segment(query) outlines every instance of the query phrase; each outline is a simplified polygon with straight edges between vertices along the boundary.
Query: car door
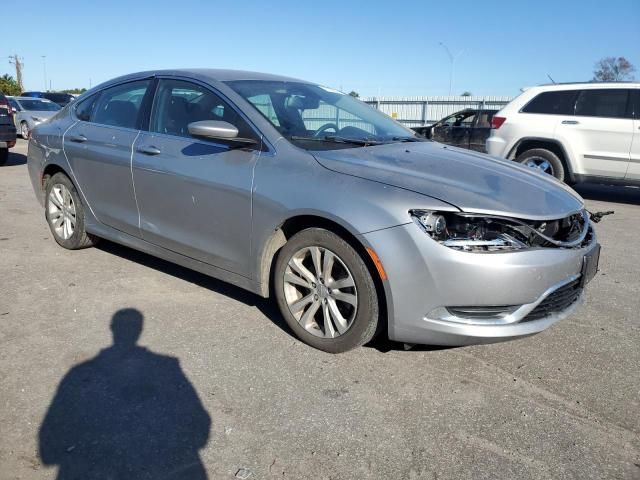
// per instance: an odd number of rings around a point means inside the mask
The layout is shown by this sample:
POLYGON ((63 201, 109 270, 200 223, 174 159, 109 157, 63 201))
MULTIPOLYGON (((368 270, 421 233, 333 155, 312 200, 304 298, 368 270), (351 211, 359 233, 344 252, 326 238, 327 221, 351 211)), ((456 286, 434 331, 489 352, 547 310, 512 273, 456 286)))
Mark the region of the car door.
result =
POLYGON ((252 173, 259 154, 258 148, 238 148, 229 142, 193 138, 188 131, 188 123, 204 120, 220 120, 229 122, 238 128, 240 137, 260 139, 243 117, 226 101, 206 86, 185 80, 165 78, 159 81, 154 99, 148 132, 142 133, 135 143, 133 162, 133 174, 140 214, 142 236, 146 241, 184 255, 241 275, 249 275, 250 264, 252 173))
POLYGON ((80 188, 91 210, 100 222, 131 235, 139 236, 139 222, 131 171, 132 144, 139 133, 139 124, 142 101, 149 89, 151 79, 146 79, 127 83, 108 88, 82 101, 75 109, 75 114, 79 121, 64 134, 64 150, 80 188))
POLYGON ((633 138, 630 153, 630 160, 625 179, 636 181, 640 181, 640 89, 633 89, 631 92, 631 100, 629 104, 629 109, 633 118, 633 138))
POLYGON ((631 143, 633 135, 633 120, 627 116, 627 109, 629 90, 621 88, 613 89, 585 89, 580 91, 575 102, 575 115, 563 117, 557 126, 555 133, 556 137, 572 152, 572 156, 582 167, 580 173, 588 175, 624 178, 629 164, 631 143))

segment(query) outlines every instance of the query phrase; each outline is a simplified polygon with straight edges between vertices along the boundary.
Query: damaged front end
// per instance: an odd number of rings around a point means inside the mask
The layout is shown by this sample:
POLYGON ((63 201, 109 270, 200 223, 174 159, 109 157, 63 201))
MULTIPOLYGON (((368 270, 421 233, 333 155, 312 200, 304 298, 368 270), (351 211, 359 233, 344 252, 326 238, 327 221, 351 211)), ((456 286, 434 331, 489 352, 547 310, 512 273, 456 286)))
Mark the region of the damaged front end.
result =
POLYGON ((434 240, 452 249, 470 252, 490 252, 540 248, 581 248, 589 244, 593 235, 588 212, 584 209, 566 217, 552 220, 534 221, 484 214, 457 212, 439 212, 416 210, 410 212, 412 218, 417 225, 434 240))

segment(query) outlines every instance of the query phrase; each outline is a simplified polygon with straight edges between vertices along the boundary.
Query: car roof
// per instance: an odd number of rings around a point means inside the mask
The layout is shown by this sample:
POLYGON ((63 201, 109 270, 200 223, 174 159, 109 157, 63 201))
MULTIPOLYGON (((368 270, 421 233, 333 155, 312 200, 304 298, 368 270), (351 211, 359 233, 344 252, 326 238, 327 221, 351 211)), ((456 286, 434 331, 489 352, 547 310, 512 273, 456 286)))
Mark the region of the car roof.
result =
POLYGON ((160 75, 193 76, 221 82, 240 80, 259 80, 286 81, 302 83, 311 83, 306 81, 290 77, 250 71, 223 69, 193 68, 187 68, 183 69, 172 69, 145 71, 130 74, 116 78, 104 83, 103 85, 120 82, 124 80, 160 75))
POLYGON ((51 103, 55 103, 50 100, 45 98, 35 97, 15 96, 7 96, 7 98, 9 98, 17 100, 33 100, 46 102, 51 103))
POLYGON ((543 84, 523 89, 523 91, 527 91, 531 90, 540 91, 565 90, 575 87, 581 89, 597 89, 620 88, 640 88, 640 82, 572 82, 570 83, 561 83, 543 84))

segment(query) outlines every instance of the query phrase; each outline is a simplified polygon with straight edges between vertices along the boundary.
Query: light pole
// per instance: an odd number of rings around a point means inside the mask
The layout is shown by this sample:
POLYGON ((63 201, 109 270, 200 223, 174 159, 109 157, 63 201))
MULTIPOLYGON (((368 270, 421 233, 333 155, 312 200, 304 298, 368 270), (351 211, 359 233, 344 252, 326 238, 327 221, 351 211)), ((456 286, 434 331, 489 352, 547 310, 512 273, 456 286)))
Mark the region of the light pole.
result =
POLYGON ((47 89, 47 81, 46 62, 46 55, 42 55, 43 63, 44 82, 44 90, 46 93, 47 89))
POLYGON ((463 50, 459 51, 456 55, 453 55, 447 46, 442 41, 438 44, 444 48, 450 60, 451 66, 450 65, 449 86, 449 96, 451 96, 453 78, 454 74, 454 68, 456 59, 465 51, 463 50))

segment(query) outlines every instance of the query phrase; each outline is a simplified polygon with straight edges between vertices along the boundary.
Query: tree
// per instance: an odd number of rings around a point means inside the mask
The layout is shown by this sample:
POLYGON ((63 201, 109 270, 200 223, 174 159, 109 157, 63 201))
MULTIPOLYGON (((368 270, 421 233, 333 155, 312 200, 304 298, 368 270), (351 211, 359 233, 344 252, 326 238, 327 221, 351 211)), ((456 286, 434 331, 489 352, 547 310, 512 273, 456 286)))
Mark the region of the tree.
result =
POLYGON ((359 98, 360 97, 358 93, 358 92, 351 90, 353 91, 349 92, 349 95, 355 98, 359 98))
POLYGON ((465 91, 460 95, 464 97, 468 97, 472 96, 472 93, 468 91, 465 91))
POLYGON ((18 95, 22 92, 16 80, 11 76, 5 73, 0 79, 0 92, 6 95, 18 95))
POLYGON ((61 91, 61 93, 76 94, 81 94, 87 91, 87 89, 85 88, 74 88, 72 89, 66 89, 61 91))
POLYGON ((595 64, 595 67, 593 81, 600 82, 614 82, 630 80, 634 80, 633 73, 637 69, 624 57, 605 57, 595 64))

